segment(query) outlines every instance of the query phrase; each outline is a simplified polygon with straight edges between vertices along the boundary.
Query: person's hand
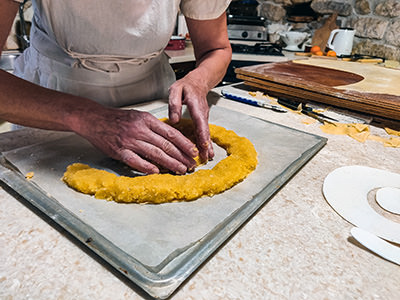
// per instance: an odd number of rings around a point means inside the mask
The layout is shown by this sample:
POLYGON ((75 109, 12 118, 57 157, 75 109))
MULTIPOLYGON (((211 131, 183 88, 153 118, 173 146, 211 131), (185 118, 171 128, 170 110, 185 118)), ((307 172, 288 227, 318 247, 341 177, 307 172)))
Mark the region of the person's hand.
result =
POLYGON ((195 127, 196 143, 199 150, 200 159, 205 162, 213 158, 214 157, 214 153, 211 141, 208 122, 209 112, 209 107, 207 101, 208 88, 201 78, 197 78, 193 73, 190 73, 183 78, 177 81, 170 87, 169 94, 169 119, 173 124, 178 122, 181 118, 183 103, 187 106, 195 127))
POLYGON ((193 143, 176 129, 154 117, 149 113, 132 110, 110 109, 106 109, 106 113, 96 114, 96 120, 88 120, 80 126, 79 134, 85 138, 95 146, 109 156, 124 163, 137 170, 146 173, 159 173, 159 169, 156 165, 161 166, 178 174, 184 174, 195 167, 196 163, 193 158, 198 155, 198 151, 193 143))

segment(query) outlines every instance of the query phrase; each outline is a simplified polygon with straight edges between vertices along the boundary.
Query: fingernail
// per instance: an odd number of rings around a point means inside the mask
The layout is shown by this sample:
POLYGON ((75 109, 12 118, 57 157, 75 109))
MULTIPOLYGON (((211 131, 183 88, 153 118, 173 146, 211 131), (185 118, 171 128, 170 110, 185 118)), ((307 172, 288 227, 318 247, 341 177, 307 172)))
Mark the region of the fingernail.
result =
POLYGON ((208 153, 209 159, 210 160, 212 160, 214 158, 215 154, 213 148, 210 148, 208 153))
POLYGON ((171 112, 170 119, 172 122, 177 122, 179 118, 178 114, 176 113, 172 113, 171 112))
POLYGON ((160 172, 158 168, 157 167, 153 167, 155 168, 152 168, 150 172, 147 173, 149 174, 159 174, 160 172))
POLYGON ((192 152, 193 150, 193 157, 197 157, 199 154, 199 149, 198 151, 197 147, 193 147, 192 152))
POLYGON ((200 154, 200 159, 202 164, 207 163, 208 159, 208 157, 207 153, 203 153, 205 152, 201 153, 200 154))
POLYGON ((175 173, 179 175, 184 175, 186 173, 187 169, 186 167, 180 167, 180 169, 175 173))

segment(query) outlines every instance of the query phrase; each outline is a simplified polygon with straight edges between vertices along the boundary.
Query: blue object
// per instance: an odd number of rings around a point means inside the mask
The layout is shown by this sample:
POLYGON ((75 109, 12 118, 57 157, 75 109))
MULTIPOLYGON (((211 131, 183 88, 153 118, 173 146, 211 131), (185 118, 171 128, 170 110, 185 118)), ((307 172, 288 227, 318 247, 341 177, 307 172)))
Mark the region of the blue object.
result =
POLYGON ((225 98, 236 101, 252 105, 258 107, 260 107, 270 109, 277 112, 283 112, 281 113, 287 112, 287 110, 279 106, 269 104, 257 99, 251 99, 250 97, 246 97, 232 93, 233 92, 227 92, 226 90, 222 90, 221 93, 225 98))

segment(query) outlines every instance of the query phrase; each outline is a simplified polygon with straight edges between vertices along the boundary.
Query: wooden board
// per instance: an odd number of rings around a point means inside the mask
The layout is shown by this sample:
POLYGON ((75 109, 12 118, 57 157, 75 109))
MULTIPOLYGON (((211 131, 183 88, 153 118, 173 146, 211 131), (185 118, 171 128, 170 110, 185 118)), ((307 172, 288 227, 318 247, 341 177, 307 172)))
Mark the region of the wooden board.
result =
POLYGON ((324 51, 331 32, 333 30, 339 28, 336 23, 337 18, 338 14, 334 13, 328 18, 322 27, 316 30, 313 36, 312 41, 312 45, 318 46, 320 47, 322 51, 324 51))
POLYGON ((360 69, 364 70, 364 77, 361 71, 350 72, 336 69, 334 69, 335 61, 330 62, 331 66, 328 68, 309 64, 297 63, 290 61, 251 66, 236 69, 237 77, 242 80, 247 84, 267 91, 270 95, 303 101, 313 101, 348 109, 394 120, 400 120, 400 85, 397 90, 392 88, 398 85, 397 81, 400 76, 400 71, 396 71, 375 66, 374 68, 380 68, 379 73, 380 78, 373 78, 378 72, 365 72, 366 69, 373 68, 360 63, 348 62, 354 70, 360 64, 360 69), (360 91, 353 88, 356 84, 367 80, 372 83, 369 91, 360 91), (384 89, 379 92, 374 92, 374 82, 378 83, 382 86, 382 81, 390 87, 391 92, 385 93, 384 89))

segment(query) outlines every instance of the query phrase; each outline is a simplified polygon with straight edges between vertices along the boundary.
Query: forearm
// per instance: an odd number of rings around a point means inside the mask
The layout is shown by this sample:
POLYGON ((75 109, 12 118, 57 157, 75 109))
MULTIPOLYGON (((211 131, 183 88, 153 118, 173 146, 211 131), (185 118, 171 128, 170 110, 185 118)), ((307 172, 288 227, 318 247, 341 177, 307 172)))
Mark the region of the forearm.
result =
POLYGON ((187 23, 193 44, 196 60, 196 69, 188 75, 193 76, 210 90, 212 88, 221 81, 231 60, 232 52, 227 32, 226 17, 225 12, 221 16, 213 20, 197 20, 186 18, 187 23))
POLYGON ((198 80, 204 80, 204 84, 210 89, 211 89, 221 82, 226 72, 228 66, 231 60, 232 53, 229 45, 224 48, 216 49, 205 54, 198 60, 196 68, 192 71, 198 80))
POLYGON ((82 120, 88 120, 96 113, 106 109, 104 107, 90 100, 47 89, 18 78, 11 74, 0 70, 0 118, 16 124, 44 129, 58 130, 63 131, 78 131, 82 129, 82 120))
POLYGON ((107 155, 125 163, 129 166, 145 173, 159 173, 158 165, 180 174, 186 173, 188 169, 193 169, 196 163, 193 158, 199 154, 193 143, 177 130, 156 118, 149 113, 132 110, 127 110, 105 107, 91 100, 47 89, 23 80, 5 72, 0 72, 0 118, 22 125, 46 129, 65 131, 72 131, 83 137, 107 155))

